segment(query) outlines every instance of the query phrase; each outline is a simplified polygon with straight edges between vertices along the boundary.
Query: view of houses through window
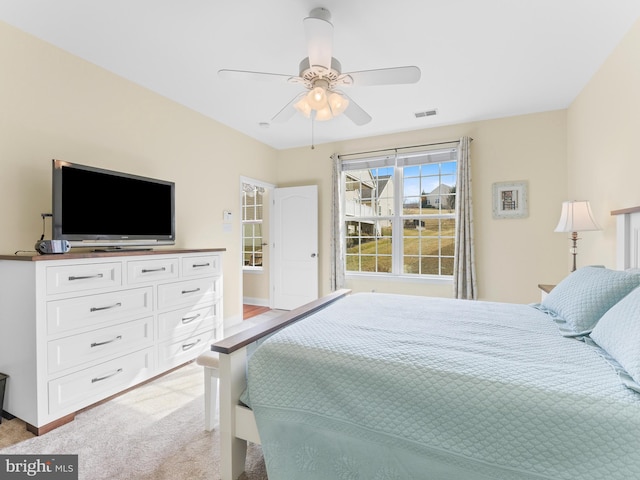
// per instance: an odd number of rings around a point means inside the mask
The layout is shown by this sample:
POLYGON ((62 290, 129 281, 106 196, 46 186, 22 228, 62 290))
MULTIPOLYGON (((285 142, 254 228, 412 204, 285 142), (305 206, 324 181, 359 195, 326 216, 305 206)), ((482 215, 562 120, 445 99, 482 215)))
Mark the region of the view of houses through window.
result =
POLYGON ((453 276, 455 229, 456 183, 456 169, 457 149, 449 147, 445 149, 421 151, 382 157, 343 161, 345 242, 346 262, 346 273, 367 273, 400 275, 453 276))

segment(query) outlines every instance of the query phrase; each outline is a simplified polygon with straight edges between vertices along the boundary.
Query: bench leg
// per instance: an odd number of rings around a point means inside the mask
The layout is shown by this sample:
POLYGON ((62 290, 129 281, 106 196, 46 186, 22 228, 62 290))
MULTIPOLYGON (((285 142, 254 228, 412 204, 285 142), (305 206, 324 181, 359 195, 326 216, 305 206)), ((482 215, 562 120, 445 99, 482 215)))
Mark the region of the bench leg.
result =
POLYGON ((237 480, 244 471, 247 447, 247 442, 236 437, 236 419, 235 414, 239 399, 246 386, 246 349, 242 348, 230 354, 220 354, 220 361, 220 466, 221 480, 237 480))
POLYGON ((204 378, 205 392, 204 396, 205 406, 205 431, 212 431, 217 424, 216 419, 216 414, 218 394, 218 373, 216 369, 205 367, 204 370, 204 378))

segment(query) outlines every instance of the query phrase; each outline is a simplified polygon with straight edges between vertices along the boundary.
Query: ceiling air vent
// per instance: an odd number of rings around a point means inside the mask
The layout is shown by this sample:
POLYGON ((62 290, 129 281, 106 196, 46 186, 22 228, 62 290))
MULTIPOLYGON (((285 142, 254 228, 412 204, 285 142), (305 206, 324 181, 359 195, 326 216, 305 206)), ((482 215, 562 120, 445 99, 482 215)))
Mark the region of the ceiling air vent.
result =
POLYGON ((432 110, 423 111, 414 113, 415 117, 417 118, 421 118, 425 117, 434 116, 437 114, 437 110, 436 109, 432 109, 432 110))

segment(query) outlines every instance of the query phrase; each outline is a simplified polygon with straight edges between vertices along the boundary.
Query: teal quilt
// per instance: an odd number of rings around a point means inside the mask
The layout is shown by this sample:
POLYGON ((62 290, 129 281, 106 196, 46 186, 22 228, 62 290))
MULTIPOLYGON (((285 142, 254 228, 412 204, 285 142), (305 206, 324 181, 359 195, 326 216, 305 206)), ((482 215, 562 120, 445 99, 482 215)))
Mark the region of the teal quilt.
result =
POLYGON ((546 314, 528 305, 524 305, 359 292, 348 297, 270 337, 255 350, 249 361, 246 400, 255 413, 270 480, 404 480, 516 480, 537 479, 626 480, 640 477, 640 395, 622 385, 614 370, 595 348, 577 340, 560 335, 554 321, 546 314))

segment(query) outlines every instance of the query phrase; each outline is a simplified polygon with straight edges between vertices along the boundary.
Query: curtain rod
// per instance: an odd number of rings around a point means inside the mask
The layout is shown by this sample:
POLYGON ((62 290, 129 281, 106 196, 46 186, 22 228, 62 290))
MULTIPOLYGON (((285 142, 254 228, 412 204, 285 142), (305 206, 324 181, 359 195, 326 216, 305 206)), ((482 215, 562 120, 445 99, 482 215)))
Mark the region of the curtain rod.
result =
MULTIPOLYGON (((460 143, 460 140, 451 140, 453 141, 439 142, 426 144, 401 147, 392 148, 376 150, 363 152, 359 152, 347 154, 338 154, 338 158, 341 158, 351 156, 362 155, 376 153, 395 151, 406 149, 425 147, 458 143, 460 143)), ((470 138, 470 141, 473 141, 473 138, 470 138)))

